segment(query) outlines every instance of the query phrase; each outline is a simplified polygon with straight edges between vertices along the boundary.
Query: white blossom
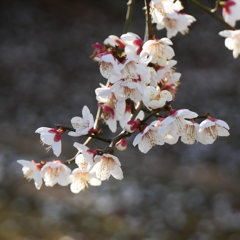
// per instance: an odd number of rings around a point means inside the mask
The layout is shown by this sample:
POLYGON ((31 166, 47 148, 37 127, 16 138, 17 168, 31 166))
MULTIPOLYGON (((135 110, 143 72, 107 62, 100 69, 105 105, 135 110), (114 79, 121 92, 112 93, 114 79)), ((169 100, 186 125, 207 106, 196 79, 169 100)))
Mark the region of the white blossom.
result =
POLYGON ((124 48, 125 44, 124 43, 118 36, 114 35, 109 35, 111 36, 107 36, 109 37, 105 39, 103 43, 106 45, 109 45, 113 47, 118 46, 121 48, 124 48))
POLYGON ((102 180, 100 181, 108 180, 111 175, 115 178, 119 180, 121 180, 123 177, 123 173, 121 168, 121 164, 118 158, 115 156, 111 154, 105 154, 101 155, 97 155, 93 158, 96 163, 93 167, 90 172, 93 173, 95 172, 98 179, 102 180))
POLYGON ((123 66, 112 54, 108 52, 104 52, 104 53, 99 54, 93 59, 100 62, 100 72, 104 78, 107 78, 112 84, 122 78, 120 77, 122 76, 120 71, 123 67, 123 66))
POLYGON ((51 187, 55 185, 57 183, 62 186, 65 186, 69 184, 70 182, 69 175, 70 177, 71 170, 66 165, 61 163, 61 161, 57 160, 53 160, 55 161, 48 162, 42 167, 41 172, 41 176, 44 180, 46 186, 50 186, 51 187))
POLYGON ((179 32, 184 35, 188 33, 189 29, 188 28, 192 23, 196 21, 196 19, 192 16, 187 14, 183 14, 178 12, 174 12, 166 15, 162 20, 162 21, 157 23, 156 28, 159 30, 166 28, 167 32, 167 38, 171 38, 177 35, 178 31, 179 32))
POLYGON ((229 128, 228 124, 225 121, 217 119, 211 118, 209 118, 200 123, 199 128, 199 134, 201 138, 200 142, 203 144, 212 144, 217 138, 217 136, 229 136, 229 131, 228 133, 229 128))
POLYGON ((126 106, 125 98, 124 98, 120 96, 116 97, 116 94, 120 94, 118 92, 114 93, 112 89, 103 85, 101 85, 102 87, 95 90, 97 101, 98 99, 99 104, 102 108, 102 112, 101 116, 105 122, 109 127, 109 128, 112 132, 116 132, 117 128, 117 121, 121 119, 124 114, 126 106))
POLYGON ((73 127, 75 130, 75 132, 71 131, 68 134, 68 135, 76 137, 88 134, 90 130, 92 130, 93 129, 94 121, 93 115, 90 112, 87 106, 84 106, 82 110, 82 117, 74 117, 71 119, 71 123, 73 127))
POLYGON ((166 90, 161 91, 159 87, 155 88, 151 86, 148 86, 144 91, 143 101, 146 107, 150 109, 157 109, 162 107, 167 103, 165 102, 170 101, 172 100, 172 96, 170 92, 166 90))
POLYGON ((157 119, 156 121, 154 121, 141 132, 137 135, 136 136, 133 142, 133 144, 135 147, 138 143, 138 147, 141 152, 146 153, 154 146, 159 145, 163 145, 165 142, 164 138, 161 134, 163 130, 162 125, 157 119))
POLYGON ((220 4, 223 8, 222 13, 224 20, 233 27, 235 27, 236 23, 236 21, 240 20, 240 0, 230 0, 226 1, 221 1, 220 4))
POLYGON ((111 86, 111 91, 115 93, 116 98, 122 98, 126 99, 129 98, 135 102, 138 102, 142 100, 142 98, 143 92, 146 86, 150 81, 150 75, 149 71, 146 66, 142 64, 138 64, 135 59, 127 59, 123 64, 124 68, 121 70, 122 76, 121 80, 114 83, 112 87, 111 86))
POLYGON ((194 144, 196 140, 197 141, 200 141, 199 134, 199 124, 197 122, 193 121, 187 121, 186 119, 185 124, 185 128, 183 132, 182 131, 181 141, 186 144, 194 144))
POLYGON ((24 160, 17 160, 17 162, 23 166, 22 170, 25 178, 30 181, 32 178, 34 181, 35 187, 39 190, 41 188, 42 184, 42 179, 40 175, 41 166, 40 164, 35 162, 34 160, 30 161, 24 160))
POLYGON ((64 132, 64 130, 62 129, 58 129, 58 130, 51 128, 44 127, 40 127, 34 132, 40 134, 41 143, 42 141, 43 145, 45 144, 50 146, 45 149, 48 151, 52 148, 53 149, 53 153, 58 157, 61 153, 61 136, 64 132))
POLYGON ((121 38, 124 42, 126 45, 124 50, 126 54, 128 59, 130 58, 139 59, 140 59, 140 53, 142 49, 143 41, 138 35, 130 32, 127 33, 122 35, 121 38))
POLYGON ((167 64, 167 60, 168 60, 172 59, 175 54, 174 51, 169 45, 172 45, 172 41, 170 39, 166 38, 162 38, 162 39, 149 40, 144 43, 143 47, 143 51, 142 51, 140 56, 145 56, 147 52, 152 58, 150 62, 159 64, 160 66, 164 66, 167 64))
POLYGON ((75 162, 81 170, 86 171, 90 170, 90 169, 94 164, 93 157, 94 159, 95 153, 95 152, 82 144, 75 142, 73 146, 77 148, 78 152, 76 155, 75 160, 75 162))
POLYGON ((100 180, 96 178, 96 174, 85 171, 80 168, 77 168, 73 170, 71 176, 70 174, 70 179, 71 183, 70 188, 73 193, 78 193, 86 188, 88 188, 88 184, 92 185, 93 186, 97 186, 101 185, 101 181, 100 180))
POLYGON ((192 119, 197 117, 198 115, 198 114, 187 109, 182 109, 178 110, 171 111, 169 116, 165 118, 162 122, 162 124, 166 126, 168 125, 168 129, 172 132, 176 131, 175 132, 178 136, 182 136, 185 132, 186 124, 187 124, 185 119, 192 119))
POLYGON ((170 13, 174 12, 174 0, 152 0, 150 3, 152 19, 153 19, 153 22, 161 22, 162 18, 168 14, 166 13, 170 13))
POLYGON ((233 57, 236 58, 237 58, 240 53, 240 30, 226 30, 219 32, 219 35, 223 37, 226 37, 225 41, 225 45, 228 49, 233 51, 233 57))

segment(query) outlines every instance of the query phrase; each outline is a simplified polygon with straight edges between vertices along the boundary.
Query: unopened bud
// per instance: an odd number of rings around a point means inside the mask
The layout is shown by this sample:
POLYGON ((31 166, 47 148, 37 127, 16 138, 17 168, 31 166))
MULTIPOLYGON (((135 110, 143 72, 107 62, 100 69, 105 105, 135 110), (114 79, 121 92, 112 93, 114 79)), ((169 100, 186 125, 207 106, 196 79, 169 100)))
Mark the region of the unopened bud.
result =
POLYGON ((127 132, 131 133, 135 132, 138 128, 141 122, 139 119, 135 120, 136 121, 132 120, 128 121, 124 128, 127 132))
POLYGON ((122 151, 126 150, 128 142, 127 144, 127 142, 125 138, 123 139, 122 139, 116 143, 115 147, 120 151, 122 151))

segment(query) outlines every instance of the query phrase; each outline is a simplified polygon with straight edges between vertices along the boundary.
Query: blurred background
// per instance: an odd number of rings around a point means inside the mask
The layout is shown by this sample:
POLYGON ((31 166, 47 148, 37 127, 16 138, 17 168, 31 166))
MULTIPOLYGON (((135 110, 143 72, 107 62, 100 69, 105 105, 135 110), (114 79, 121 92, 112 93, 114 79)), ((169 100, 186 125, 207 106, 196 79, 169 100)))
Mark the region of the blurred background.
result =
MULTIPOLYGON (((205 146, 199 143, 189 147, 180 142, 172 146, 166 145, 153 148, 147 154, 143 154, 129 144, 128 151, 115 153, 122 163, 124 178, 121 182, 111 177, 99 187, 92 187, 78 194, 72 194, 68 187, 55 186, 51 189, 44 186, 40 191, 36 190, 32 181, 28 183, 23 177, 20 164, 16 163, 17 159, 36 160, 52 160, 54 156, 51 151, 47 154, 39 142, 39 135, 33 132, 40 126, 52 127, 57 123, 69 125, 72 117, 81 116, 82 106, 87 105, 94 114, 97 109, 94 90, 106 80, 100 75, 98 65, 89 58, 93 50, 91 44, 102 41, 112 34, 120 36, 123 30, 127 1, 93 0, 1 0, 0 9, 0 130, 1 134, 0 145, 0 240, 7 240, 151 240, 240 240, 240 151, 239 146, 240 130, 239 126, 240 116, 239 110, 240 92, 240 58, 234 60, 231 52, 224 45, 224 39, 217 34, 222 31, 225 27, 194 6, 184 1, 185 8, 184 12, 194 16, 197 20, 190 28, 190 32, 187 36, 178 35, 172 39, 177 62, 177 71, 182 73, 181 84, 173 107, 177 109, 186 108, 201 114, 210 113, 214 117, 226 121, 230 127, 230 137, 220 138, 212 145, 205 146)), ((130 30, 143 38, 145 26, 143 7, 143 1, 137 0, 130 30)), ((63 139, 63 152, 59 159, 64 160, 71 158, 77 150, 72 146, 75 141, 83 142, 85 138, 71 138, 66 135, 63 139)), ((214 1, 203 0, 202 3, 209 7, 214 8, 214 1)), ((165 37, 166 31, 155 32, 158 38, 165 37)), ((100 146, 95 141, 90 147, 100 146)))

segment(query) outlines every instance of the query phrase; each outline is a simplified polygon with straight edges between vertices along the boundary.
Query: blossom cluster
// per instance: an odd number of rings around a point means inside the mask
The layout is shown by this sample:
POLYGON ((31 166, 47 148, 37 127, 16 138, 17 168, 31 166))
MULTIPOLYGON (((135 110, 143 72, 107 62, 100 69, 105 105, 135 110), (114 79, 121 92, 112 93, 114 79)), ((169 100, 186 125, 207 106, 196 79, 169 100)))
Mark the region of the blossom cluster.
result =
POLYGON ((97 152, 91 150, 85 146, 76 142, 74 145, 78 150, 78 154, 75 159, 75 163, 79 166, 73 170, 73 171, 59 160, 55 160, 45 163, 46 162, 36 163, 33 159, 32 161, 22 160, 18 160, 18 163, 23 166, 23 173, 26 179, 30 180, 33 179, 35 183, 36 188, 40 189, 44 180, 46 186, 52 187, 57 183, 62 186, 66 186, 70 184, 70 188, 73 193, 78 193, 86 188, 89 184, 93 186, 97 186, 101 185, 101 181, 107 180, 111 175, 115 178, 120 180, 124 177, 121 169, 121 165, 117 157, 113 155, 107 154, 97 155, 97 152))
POLYGON ((147 153, 153 146, 166 144, 176 144, 180 138, 184 144, 192 144, 199 142, 205 145, 211 144, 220 136, 229 136, 229 127, 226 122, 212 117, 209 113, 201 116, 194 112, 187 109, 174 110, 172 106, 177 92, 181 74, 176 71, 177 60, 172 59, 175 55, 170 38, 174 36, 179 32, 184 33, 188 32, 188 26, 196 19, 190 15, 178 13, 183 9, 180 1, 166 0, 153 0, 150 4, 152 19, 158 29, 167 28, 167 37, 158 39, 154 36, 150 39, 144 41, 136 33, 128 32, 118 37, 112 34, 101 43, 93 44, 94 50, 93 56, 94 61, 98 62, 101 75, 106 79, 106 83, 95 89, 96 99, 98 103, 99 113, 95 120, 88 107, 84 106, 82 110, 82 117, 76 116, 71 119, 72 126, 58 125, 59 129, 44 127, 40 127, 36 131, 40 136, 41 143, 47 146, 46 151, 52 150, 56 157, 60 157, 62 144, 61 137, 67 130, 70 137, 87 136, 91 139, 95 138, 109 144, 103 149, 98 148, 94 150, 87 147, 88 141, 83 144, 75 142, 74 147, 78 149, 74 157, 64 163, 55 159, 49 162, 42 161, 38 164, 34 161, 17 160, 23 167, 23 173, 26 179, 34 179, 36 189, 40 189, 44 180, 46 186, 52 187, 57 183, 62 186, 70 185, 70 190, 76 194, 90 185, 99 186, 101 182, 107 180, 112 176, 120 181, 123 177, 120 160, 114 155, 115 148, 121 151, 126 150, 128 143, 126 138, 135 134, 133 146, 138 145, 138 149, 143 153, 147 153), (100 137, 101 129, 98 122, 100 118, 114 134, 121 127, 120 133, 112 139, 105 139, 100 137), (66 165, 75 160, 76 168, 72 170, 66 165), (197 122, 203 118, 202 122, 197 122), (151 117, 155 120, 150 121, 151 117))

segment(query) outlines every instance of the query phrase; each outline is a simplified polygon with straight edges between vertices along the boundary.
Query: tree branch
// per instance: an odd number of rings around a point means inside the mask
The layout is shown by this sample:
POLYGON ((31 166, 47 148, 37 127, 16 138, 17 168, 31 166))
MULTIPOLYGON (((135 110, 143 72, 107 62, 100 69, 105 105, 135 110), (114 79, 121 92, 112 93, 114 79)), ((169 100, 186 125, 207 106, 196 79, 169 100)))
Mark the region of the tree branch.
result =
POLYGON ((188 1, 201 9, 210 15, 218 21, 222 23, 224 25, 229 29, 231 30, 235 30, 235 28, 230 25, 223 20, 223 18, 222 18, 218 15, 212 12, 211 9, 203 5, 196 0, 188 0, 188 1))

